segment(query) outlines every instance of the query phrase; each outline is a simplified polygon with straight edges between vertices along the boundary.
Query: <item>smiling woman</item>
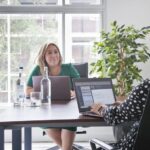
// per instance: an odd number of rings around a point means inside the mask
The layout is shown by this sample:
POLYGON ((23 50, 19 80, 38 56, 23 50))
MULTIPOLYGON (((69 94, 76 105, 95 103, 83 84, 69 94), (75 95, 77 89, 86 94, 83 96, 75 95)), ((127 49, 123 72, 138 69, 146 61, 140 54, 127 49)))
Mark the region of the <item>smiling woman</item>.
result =
MULTIPOLYGON (((72 79, 73 78, 79 78, 79 74, 76 69, 71 65, 73 64, 62 64, 62 59, 61 54, 59 48, 56 44, 52 43, 47 43, 43 45, 40 50, 37 57, 37 65, 31 73, 28 80, 27 84, 26 95, 30 95, 30 94, 33 90, 33 84, 32 77, 40 75, 44 73, 44 71, 45 65, 48 69, 48 75, 51 76, 68 76, 72 79)), ((63 150, 68 150, 72 149, 72 146, 75 136, 76 127, 62 128, 55 128, 49 129, 51 128, 47 127, 45 128, 48 136, 52 138, 55 143, 63 150)))
POLYGON ((51 76, 70 76, 71 80, 73 78, 79 78, 79 74, 75 68, 74 68, 72 64, 62 64, 62 57, 59 48, 56 44, 52 43, 45 43, 41 48, 38 54, 36 59, 37 63, 37 66, 35 66, 30 75, 28 79, 27 84, 26 95, 29 96, 31 91, 33 91, 33 84, 32 77, 34 76, 43 75, 44 71, 44 67, 47 66, 48 68, 48 75, 51 76))

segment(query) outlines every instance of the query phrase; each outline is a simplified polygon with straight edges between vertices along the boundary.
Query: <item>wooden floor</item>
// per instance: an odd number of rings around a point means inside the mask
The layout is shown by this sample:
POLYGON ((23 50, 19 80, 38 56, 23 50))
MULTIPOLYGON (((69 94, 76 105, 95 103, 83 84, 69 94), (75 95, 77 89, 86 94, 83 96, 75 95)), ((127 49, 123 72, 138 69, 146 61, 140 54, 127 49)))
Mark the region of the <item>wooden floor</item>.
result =
MULTIPOLYGON (((37 142, 39 143, 33 143, 32 146, 32 150, 47 150, 52 147, 56 145, 52 143, 43 143, 37 142)), ((90 149, 90 146, 88 142, 77 142, 74 144, 78 144, 85 147, 85 148, 90 149)), ((5 149, 8 150, 12 150, 11 145, 11 143, 5 143, 5 149)), ((22 146, 23 148, 23 145, 22 146)))

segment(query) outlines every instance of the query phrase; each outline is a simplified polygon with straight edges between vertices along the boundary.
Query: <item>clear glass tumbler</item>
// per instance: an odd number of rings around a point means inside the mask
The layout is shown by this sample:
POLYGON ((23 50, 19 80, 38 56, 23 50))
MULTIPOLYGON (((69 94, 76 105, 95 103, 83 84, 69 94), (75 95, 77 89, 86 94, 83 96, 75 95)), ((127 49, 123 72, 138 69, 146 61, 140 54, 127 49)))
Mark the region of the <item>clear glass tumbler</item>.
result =
POLYGON ((31 106, 41 106, 41 93, 39 92, 31 92, 30 95, 31 102, 31 106))

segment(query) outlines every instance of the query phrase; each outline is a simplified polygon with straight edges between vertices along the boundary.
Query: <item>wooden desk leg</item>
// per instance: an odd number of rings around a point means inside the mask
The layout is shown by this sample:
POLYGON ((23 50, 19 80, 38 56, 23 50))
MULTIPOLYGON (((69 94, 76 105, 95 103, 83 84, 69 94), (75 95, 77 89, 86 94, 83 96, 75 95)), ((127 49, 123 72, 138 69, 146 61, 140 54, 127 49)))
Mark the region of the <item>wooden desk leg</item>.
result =
POLYGON ((14 128, 16 129, 12 129, 12 150, 21 150, 22 148, 22 141, 21 128, 14 128))
POLYGON ((4 150, 4 128, 2 127, 0 127, 0 150, 4 150))
POLYGON ((24 127, 24 150, 32 150, 32 131, 31 127, 24 127))

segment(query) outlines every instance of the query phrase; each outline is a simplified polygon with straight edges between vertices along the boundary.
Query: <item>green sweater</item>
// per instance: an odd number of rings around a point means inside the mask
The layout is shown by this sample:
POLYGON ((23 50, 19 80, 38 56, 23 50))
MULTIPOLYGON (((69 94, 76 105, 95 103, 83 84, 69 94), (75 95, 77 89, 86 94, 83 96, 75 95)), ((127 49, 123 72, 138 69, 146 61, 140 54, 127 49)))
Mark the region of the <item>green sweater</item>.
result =
MULTIPOLYGON (((61 67, 61 71, 59 75, 57 76, 69 76, 71 79, 72 82, 72 78, 79 78, 80 76, 78 72, 71 63, 68 64, 62 64, 61 67)), ((37 65, 32 71, 30 75, 29 76, 27 83, 27 86, 33 87, 33 83, 32 78, 33 76, 37 76, 41 75, 40 69, 41 68, 37 65)))

